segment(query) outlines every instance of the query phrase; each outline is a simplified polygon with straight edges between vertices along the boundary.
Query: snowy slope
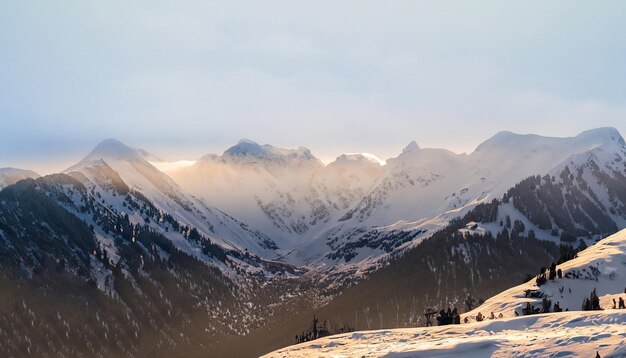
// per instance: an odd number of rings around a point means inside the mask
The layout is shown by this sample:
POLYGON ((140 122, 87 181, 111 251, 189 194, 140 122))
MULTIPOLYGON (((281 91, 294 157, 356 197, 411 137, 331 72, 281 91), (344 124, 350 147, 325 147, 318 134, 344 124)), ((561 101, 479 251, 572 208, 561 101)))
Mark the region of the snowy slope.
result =
MULTIPOLYGON (((453 218, 462 216, 478 204, 500 198, 508 189, 529 176, 560 173, 568 164, 572 171, 589 163, 590 156, 599 164, 597 175, 587 176, 591 191, 597 191, 603 210, 611 210, 604 199, 611 200, 609 195, 600 195, 608 189, 592 185, 599 178, 611 175, 613 181, 625 181, 612 174, 616 169, 623 173, 623 162, 626 157, 626 147, 620 134, 614 128, 600 128, 569 138, 556 138, 501 132, 483 143, 471 154, 457 154, 441 149, 422 149, 414 142, 408 145, 398 157, 387 160, 385 170, 372 190, 340 219, 335 226, 319 233, 300 250, 296 250, 290 255, 304 258, 304 262, 328 261, 328 249, 321 248, 326 244, 336 253, 356 245, 374 232, 379 236, 387 234, 395 235, 399 232, 418 232, 414 239, 419 239, 444 226, 453 218)), ((364 248, 360 246, 353 261, 374 260, 384 252, 379 248, 364 248)), ((624 211, 615 209, 614 221, 624 228, 624 211)))
POLYGON ((480 312, 488 317, 492 311, 497 317, 501 312, 504 317, 514 317, 516 312, 521 316, 523 307, 529 303, 536 307, 541 307, 542 298, 525 297, 525 290, 537 290, 554 304, 558 302, 563 310, 580 310, 584 299, 589 297, 590 293, 595 289, 600 299, 600 307, 607 309, 613 307, 613 297, 617 300, 621 297, 626 300, 626 230, 621 231, 602 240, 578 254, 576 258, 556 266, 561 269, 563 278, 555 278, 540 286, 536 285, 535 279, 505 291, 485 301, 483 305, 461 316, 463 320, 467 317, 470 321, 474 321, 476 316, 480 312))
POLYGON ((455 210, 488 198, 497 198, 516 183, 530 175, 546 173, 571 156, 620 140, 621 136, 613 129, 605 128, 582 133, 574 138, 555 138, 532 135, 520 135, 507 132, 501 132, 479 145, 475 151, 469 155, 459 155, 446 151, 414 148, 408 149, 397 158, 388 161, 388 173, 380 185, 353 211, 355 219, 361 222, 376 224, 394 219, 413 220, 455 210))
POLYGON ((574 155, 560 165, 553 169, 549 174, 553 176, 558 176, 557 181, 567 182, 567 178, 562 177, 564 172, 569 172, 571 182, 580 186, 589 199, 605 209, 617 226, 621 228, 626 227, 626 208, 624 204, 626 200, 626 143, 619 133, 615 133, 612 140, 603 145, 594 148, 586 152, 574 155))
POLYGON ((30 178, 34 179, 39 177, 39 175, 33 171, 14 168, 0 168, 0 190, 5 187, 13 184, 21 180, 25 179, 30 178))
POLYGON ((258 228, 277 242, 284 252, 300 244, 326 226, 335 222, 351 206, 367 194, 382 170, 379 163, 362 154, 341 155, 335 162, 325 166, 305 148, 286 149, 263 145, 247 140, 243 140, 220 155, 208 155, 197 161, 195 165, 176 170, 168 171, 169 175, 186 190, 246 223, 258 228))
POLYGON ((467 317, 469 323, 425 328, 397 329, 348 333, 324 338, 281 349, 266 355, 272 357, 346 356, 426 357, 441 356, 452 357, 461 356, 466 357, 553 356, 594 357, 597 351, 602 357, 626 357, 626 309, 613 309, 613 299, 626 299, 626 230, 622 230, 579 253, 577 257, 558 266, 562 270, 563 278, 557 278, 537 287, 534 280, 507 290, 489 299, 476 309, 461 315, 462 323, 467 317), (537 290, 554 303, 558 302, 564 311, 522 316, 516 316, 527 303, 540 307, 542 299, 526 297, 525 290, 537 290), (583 300, 591 294, 595 289, 600 299, 601 311, 580 311, 583 300), (488 317, 492 311, 497 318, 501 313, 504 318, 486 319, 478 323, 475 319, 479 312, 488 317))
MULTIPOLYGON (((207 205, 183 191, 174 181, 147 161, 142 154, 114 139, 109 139, 102 142, 79 163, 65 171, 98 193, 108 205, 122 212, 128 211, 130 216, 139 224, 145 223, 141 218, 134 217, 132 212, 123 206, 123 194, 129 190, 138 192, 145 197, 160 211, 168 214, 184 225, 197 228, 200 233, 229 249, 247 250, 266 258, 277 257, 274 251, 276 247, 272 240, 260 232, 218 210, 207 205)), ((179 238, 178 242, 183 243, 179 238)))
POLYGON ((571 312, 556 314, 546 314, 465 324, 434 327, 356 332, 327 337, 277 350, 263 357, 404 357, 408 358, 455 357, 594 357, 598 353, 603 357, 626 357, 626 312, 613 310, 601 312, 571 312))
POLYGON ((499 205, 497 216, 493 222, 478 223, 479 230, 495 233, 502 231, 502 222, 511 221, 520 221, 523 225, 522 234, 527 234, 532 230, 536 237, 544 240, 573 242, 575 245, 580 238, 598 239, 626 227, 626 148, 620 138, 583 153, 572 156, 554 168, 546 176, 529 178, 515 185, 505 196, 504 202, 499 205))

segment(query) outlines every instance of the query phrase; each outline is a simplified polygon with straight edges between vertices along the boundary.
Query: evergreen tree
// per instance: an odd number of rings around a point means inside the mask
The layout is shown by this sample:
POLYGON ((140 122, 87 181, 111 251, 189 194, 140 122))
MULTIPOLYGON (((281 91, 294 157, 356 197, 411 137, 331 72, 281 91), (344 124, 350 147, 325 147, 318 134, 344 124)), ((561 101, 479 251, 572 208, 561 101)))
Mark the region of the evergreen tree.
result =
POLYGON ((599 298, 596 292, 595 288, 591 293, 589 298, 585 298, 583 302, 582 309, 582 310, 586 311, 595 310, 601 310, 602 308, 600 307, 599 298))

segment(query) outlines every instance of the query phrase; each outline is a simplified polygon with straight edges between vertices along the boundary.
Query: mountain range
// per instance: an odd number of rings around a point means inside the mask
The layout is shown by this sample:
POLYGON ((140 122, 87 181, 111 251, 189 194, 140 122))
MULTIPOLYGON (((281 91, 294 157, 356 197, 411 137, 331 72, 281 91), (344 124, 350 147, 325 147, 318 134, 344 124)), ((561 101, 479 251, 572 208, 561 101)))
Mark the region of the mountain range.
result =
POLYGON ((0 351, 12 356, 26 347, 32 352, 42 354, 144 356, 172 353, 202 356, 210 352, 226 355, 257 355, 292 342, 293 335, 312 313, 323 314, 338 324, 349 320, 358 328, 399 327, 424 323, 420 312, 428 306, 460 303, 469 295, 488 297, 558 258, 564 247, 592 246, 599 239, 626 227, 626 142, 614 128, 598 128, 567 139, 499 132, 468 154, 457 154, 444 149, 421 148, 413 141, 397 156, 383 163, 367 154, 343 154, 326 166, 306 148, 285 149, 243 140, 219 155, 209 154, 186 166, 165 166, 156 156, 109 138, 96 146, 84 159, 61 173, 42 177, 31 171, 0 169, 0 261, 6 303, 0 325, 0 351), (39 305, 41 296, 58 302, 57 313, 39 305), (96 322, 88 332, 78 329, 86 320, 96 322), (79 339, 84 345, 70 344, 79 339))

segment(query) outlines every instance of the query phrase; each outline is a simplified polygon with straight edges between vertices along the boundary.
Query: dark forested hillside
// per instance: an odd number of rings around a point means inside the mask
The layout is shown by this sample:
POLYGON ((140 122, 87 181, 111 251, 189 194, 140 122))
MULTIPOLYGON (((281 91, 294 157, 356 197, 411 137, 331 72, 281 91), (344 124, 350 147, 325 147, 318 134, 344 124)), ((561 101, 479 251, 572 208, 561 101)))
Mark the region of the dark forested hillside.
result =
MULTIPOLYGON (((459 232, 465 220, 491 217, 499 202, 494 202, 479 206, 462 220, 457 221, 374 273, 358 284, 344 291, 323 307, 306 311, 290 320, 289 324, 271 324, 247 338, 254 342, 253 347, 268 346, 266 350, 294 343, 292 335, 301 327, 306 327, 313 314, 329 320, 331 326, 340 327, 347 323, 359 330, 416 326, 425 324, 424 311, 428 308, 455 306, 464 311, 467 298, 472 296, 476 305, 481 297, 487 297, 508 287, 513 283, 521 283, 529 273, 535 273, 540 266, 558 260, 559 248, 555 243, 543 241, 514 234, 486 235, 465 235, 459 232)), ((263 350, 253 349, 250 354, 260 354, 263 350)))
MULTIPOLYGON (((277 283, 241 273, 234 279, 224 275, 222 271, 175 247, 170 240, 150 227, 130 224, 126 214, 105 206, 81 183, 65 174, 20 182, 0 192, 0 313, 0 356, 18 356, 25 355, 50 356, 183 356, 232 355, 232 351, 221 343, 223 337, 229 334, 241 335, 258 326, 277 309, 280 295, 291 290, 285 283, 277 283), (74 208, 94 221, 90 226, 65 208, 74 208), (109 245, 95 240, 98 232, 106 233, 113 242, 109 245)), ((219 262, 234 260, 224 251, 190 228, 187 240, 199 241, 203 254, 219 262)), ((162 215, 140 194, 125 191, 125 203, 147 217, 162 215)), ((162 221, 174 229, 181 225, 170 217, 162 221)), ((237 258, 255 263, 255 258, 244 256, 237 258)))

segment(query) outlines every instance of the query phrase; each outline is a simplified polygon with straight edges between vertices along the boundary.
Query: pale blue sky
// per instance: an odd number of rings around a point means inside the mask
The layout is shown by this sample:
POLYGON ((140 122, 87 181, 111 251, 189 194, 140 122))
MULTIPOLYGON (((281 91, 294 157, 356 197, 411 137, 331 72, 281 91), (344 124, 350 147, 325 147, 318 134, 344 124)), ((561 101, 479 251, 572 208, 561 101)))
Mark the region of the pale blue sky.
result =
POLYGON ((118 1, 0 1, 0 166, 18 166, 45 172, 65 169, 103 139, 111 136, 169 159, 193 159, 210 152, 221 152, 242 137, 285 147, 305 146, 326 161, 343 152, 371 152, 383 158, 394 156, 413 138, 422 146, 443 147, 459 152, 472 151, 478 143, 500 130, 568 137, 591 127, 613 126, 626 135, 626 3, 622 1, 506 1, 246 1, 118 1))

